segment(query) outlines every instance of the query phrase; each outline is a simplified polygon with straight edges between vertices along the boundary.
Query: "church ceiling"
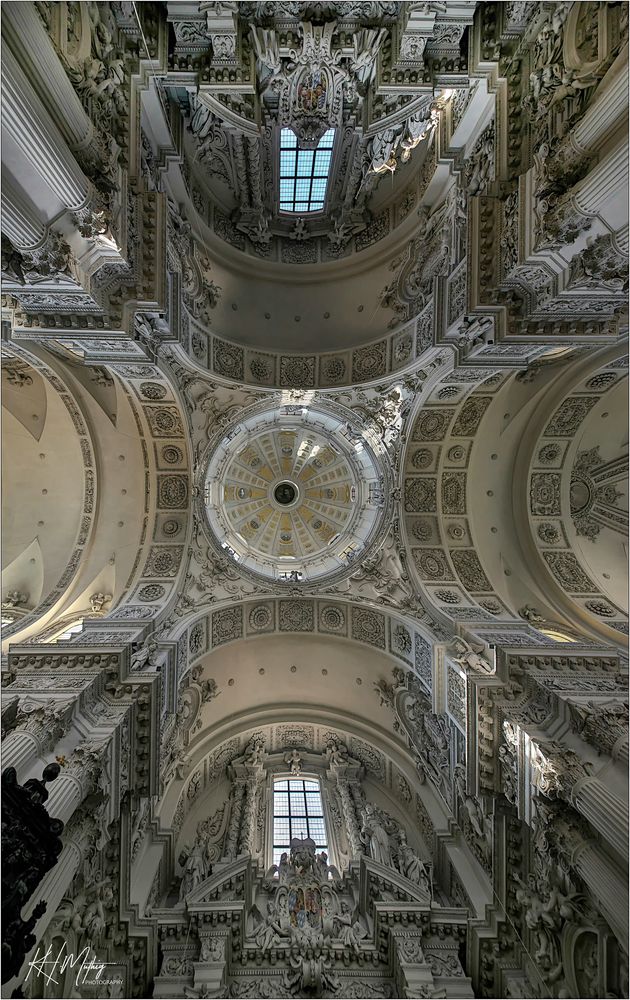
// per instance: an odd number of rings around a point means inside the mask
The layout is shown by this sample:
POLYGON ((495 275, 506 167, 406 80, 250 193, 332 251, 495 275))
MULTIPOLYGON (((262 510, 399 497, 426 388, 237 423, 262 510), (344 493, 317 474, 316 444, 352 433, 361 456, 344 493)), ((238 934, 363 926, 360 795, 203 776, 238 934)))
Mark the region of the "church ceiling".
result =
POLYGON ((627 995, 628 718, 627 635, 627 6, 619 3, 293 2, 43 3, 3 7, 2 334, 5 459, 11 484, 4 505, 2 720, 10 866, 3 883, 11 912, 2 943, 15 972, 6 995, 100 997, 99 986, 25 977, 30 943, 98 957, 114 980, 101 995, 221 998, 578 997, 627 995), (38 822, 57 819, 49 854, 42 855, 38 822))

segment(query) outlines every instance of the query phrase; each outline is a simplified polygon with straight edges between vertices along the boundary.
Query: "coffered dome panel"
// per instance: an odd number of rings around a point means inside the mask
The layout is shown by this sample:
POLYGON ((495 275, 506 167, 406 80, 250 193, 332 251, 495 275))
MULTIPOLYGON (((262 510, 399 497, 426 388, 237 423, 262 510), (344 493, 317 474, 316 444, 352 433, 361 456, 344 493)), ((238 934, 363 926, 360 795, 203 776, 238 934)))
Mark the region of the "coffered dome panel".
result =
POLYGON ((208 520, 216 541, 243 569, 276 581, 294 584, 341 574, 380 539, 387 492, 384 487, 389 475, 384 447, 372 432, 355 427, 341 407, 337 413, 317 405, 303 404, 260 409, 231 427, 213 451, 206 471, 204 497, 208 520))

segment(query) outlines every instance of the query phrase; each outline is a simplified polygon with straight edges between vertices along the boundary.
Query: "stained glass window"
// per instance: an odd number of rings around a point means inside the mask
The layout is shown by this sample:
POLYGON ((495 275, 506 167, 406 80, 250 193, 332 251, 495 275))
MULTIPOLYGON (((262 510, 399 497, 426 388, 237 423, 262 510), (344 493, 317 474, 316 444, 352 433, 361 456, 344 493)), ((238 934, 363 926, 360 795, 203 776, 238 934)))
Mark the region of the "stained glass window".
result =
POLYGON ((308 837, 315 841, 317 851, 328 852, 325 822, 319 781, 315 779, 290 778, 274 780, 273 825, 273 864, 278 864, 282 853, 290 853, 290 843, 292 838, 304 839, 308 837))
POLYGON ((327 130, 320 140, 316 149, 299 149, 297 138, 293 130, 284 128, 281 132, 280 149, 280 211, 294 213, 310 213, 323 210, 324 206, 331 161, 335 130, 331 129, 327 130))

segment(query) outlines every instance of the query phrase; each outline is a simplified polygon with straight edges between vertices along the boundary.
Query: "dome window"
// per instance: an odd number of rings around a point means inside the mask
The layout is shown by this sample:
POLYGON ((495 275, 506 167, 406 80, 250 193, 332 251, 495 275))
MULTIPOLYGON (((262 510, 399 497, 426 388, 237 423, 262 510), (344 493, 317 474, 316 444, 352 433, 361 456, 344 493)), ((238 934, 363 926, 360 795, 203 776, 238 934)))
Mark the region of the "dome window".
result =
POLYGON ((326 197, 332 157, 335 129, 329 129, 324 133, 315 149, 300 148, 296 134, 289 128, 282 128, 280 139, 280 150, 279 195, 280 211, 284 213, 305 214, 323 211, 326 197))

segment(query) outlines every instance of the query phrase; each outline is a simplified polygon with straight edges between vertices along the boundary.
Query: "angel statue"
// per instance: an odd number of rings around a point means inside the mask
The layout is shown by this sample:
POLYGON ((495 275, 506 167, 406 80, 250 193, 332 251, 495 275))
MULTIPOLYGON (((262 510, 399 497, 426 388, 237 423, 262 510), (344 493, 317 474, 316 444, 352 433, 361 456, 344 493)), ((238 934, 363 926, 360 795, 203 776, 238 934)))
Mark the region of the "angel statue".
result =
POLYGON ((289 765, 291 775, 295 776, 299 776, 301 772, 302 760, 297 749, 295 748, 285 754, 284 760, 287 765, 289 765))
POLYGON ((472 828, 477 838, 482 841, 486 840, 485 825, 485 818, 482 809, 476 800, 466 792, 466 776, 464 764, 457 764, 454 769, 454 778, 456 791, 462 802, 463 809, 469 820, 472 828))
POLYGON ((330 763, 337 766, 345 764, 349 762, 349 756, 344 744, 332 739, 327 748, 326 752, 329 758, 330 763))
POLYGON ((431 891, 429 877, 424 864, 412 848, 406 842, 402 842, 399 848, 398 855, 398 866, 401 874, 430 895, 431 891))
POLYGON ((109 883, 99 883, 94 894, 85 909, 83 916, 83 926, 86 936, 90 941, 93 948, 97 949, 103 944, 106 930, 107 922, 105 911, 113 902, 114 897, 112 888, 109 883))
POLYGON ((358 908, 352 913, 348 904, 344 901, 341 902, 341 912, 335 915, 334 922, 339 925, 338 935, 344 947, 350 948, 357 956, 360 952, 360 941, 367 936, 367 932, 358 918, 358 908))
POLYGON ((244 763, 249 766, 258 766, 262 761, 265 750, 265 746, 263 740, 253 740, 248 746, 245 751, 244 763))
POLYGON ((368 803, 363 809, 362 818, 361 841, 369 847, 370 856, 376 861, 387 866, 391 866, 392 862, 389 836, 378 813, 373 805, 368 803))
POLYGON ((180 856, 180 864, 184 866, 184 872, 180 888, 179 900, 182 900, 199 884, 207 877, 209 873, 206 861, 205 852, 199 837, 197 837, 192 847, 187 854, 185 850, 180 856))
POLYGON ((459 664, 464 668, 469 667, 475 670, 479 670, 485 673, 493 673, 493 668, 489 661, 481 654, 485 648, 483 644, 477 645, 473 645, 460 637, 456 637, 453 641, 453 651, 457 656, 451 655, 452 661, 459 664))
POLYGON ((260 917, 254 936, 257 945, 260 949, 263 956, 274 947, 281 943, 280 938, 289 936, 289 932, 282 927, 280 923, 280 916, 276 906, 273 902, 269 901, 267 905, 267 916, 263 918, 257 907, 254 907, 254 915, 260 917))

